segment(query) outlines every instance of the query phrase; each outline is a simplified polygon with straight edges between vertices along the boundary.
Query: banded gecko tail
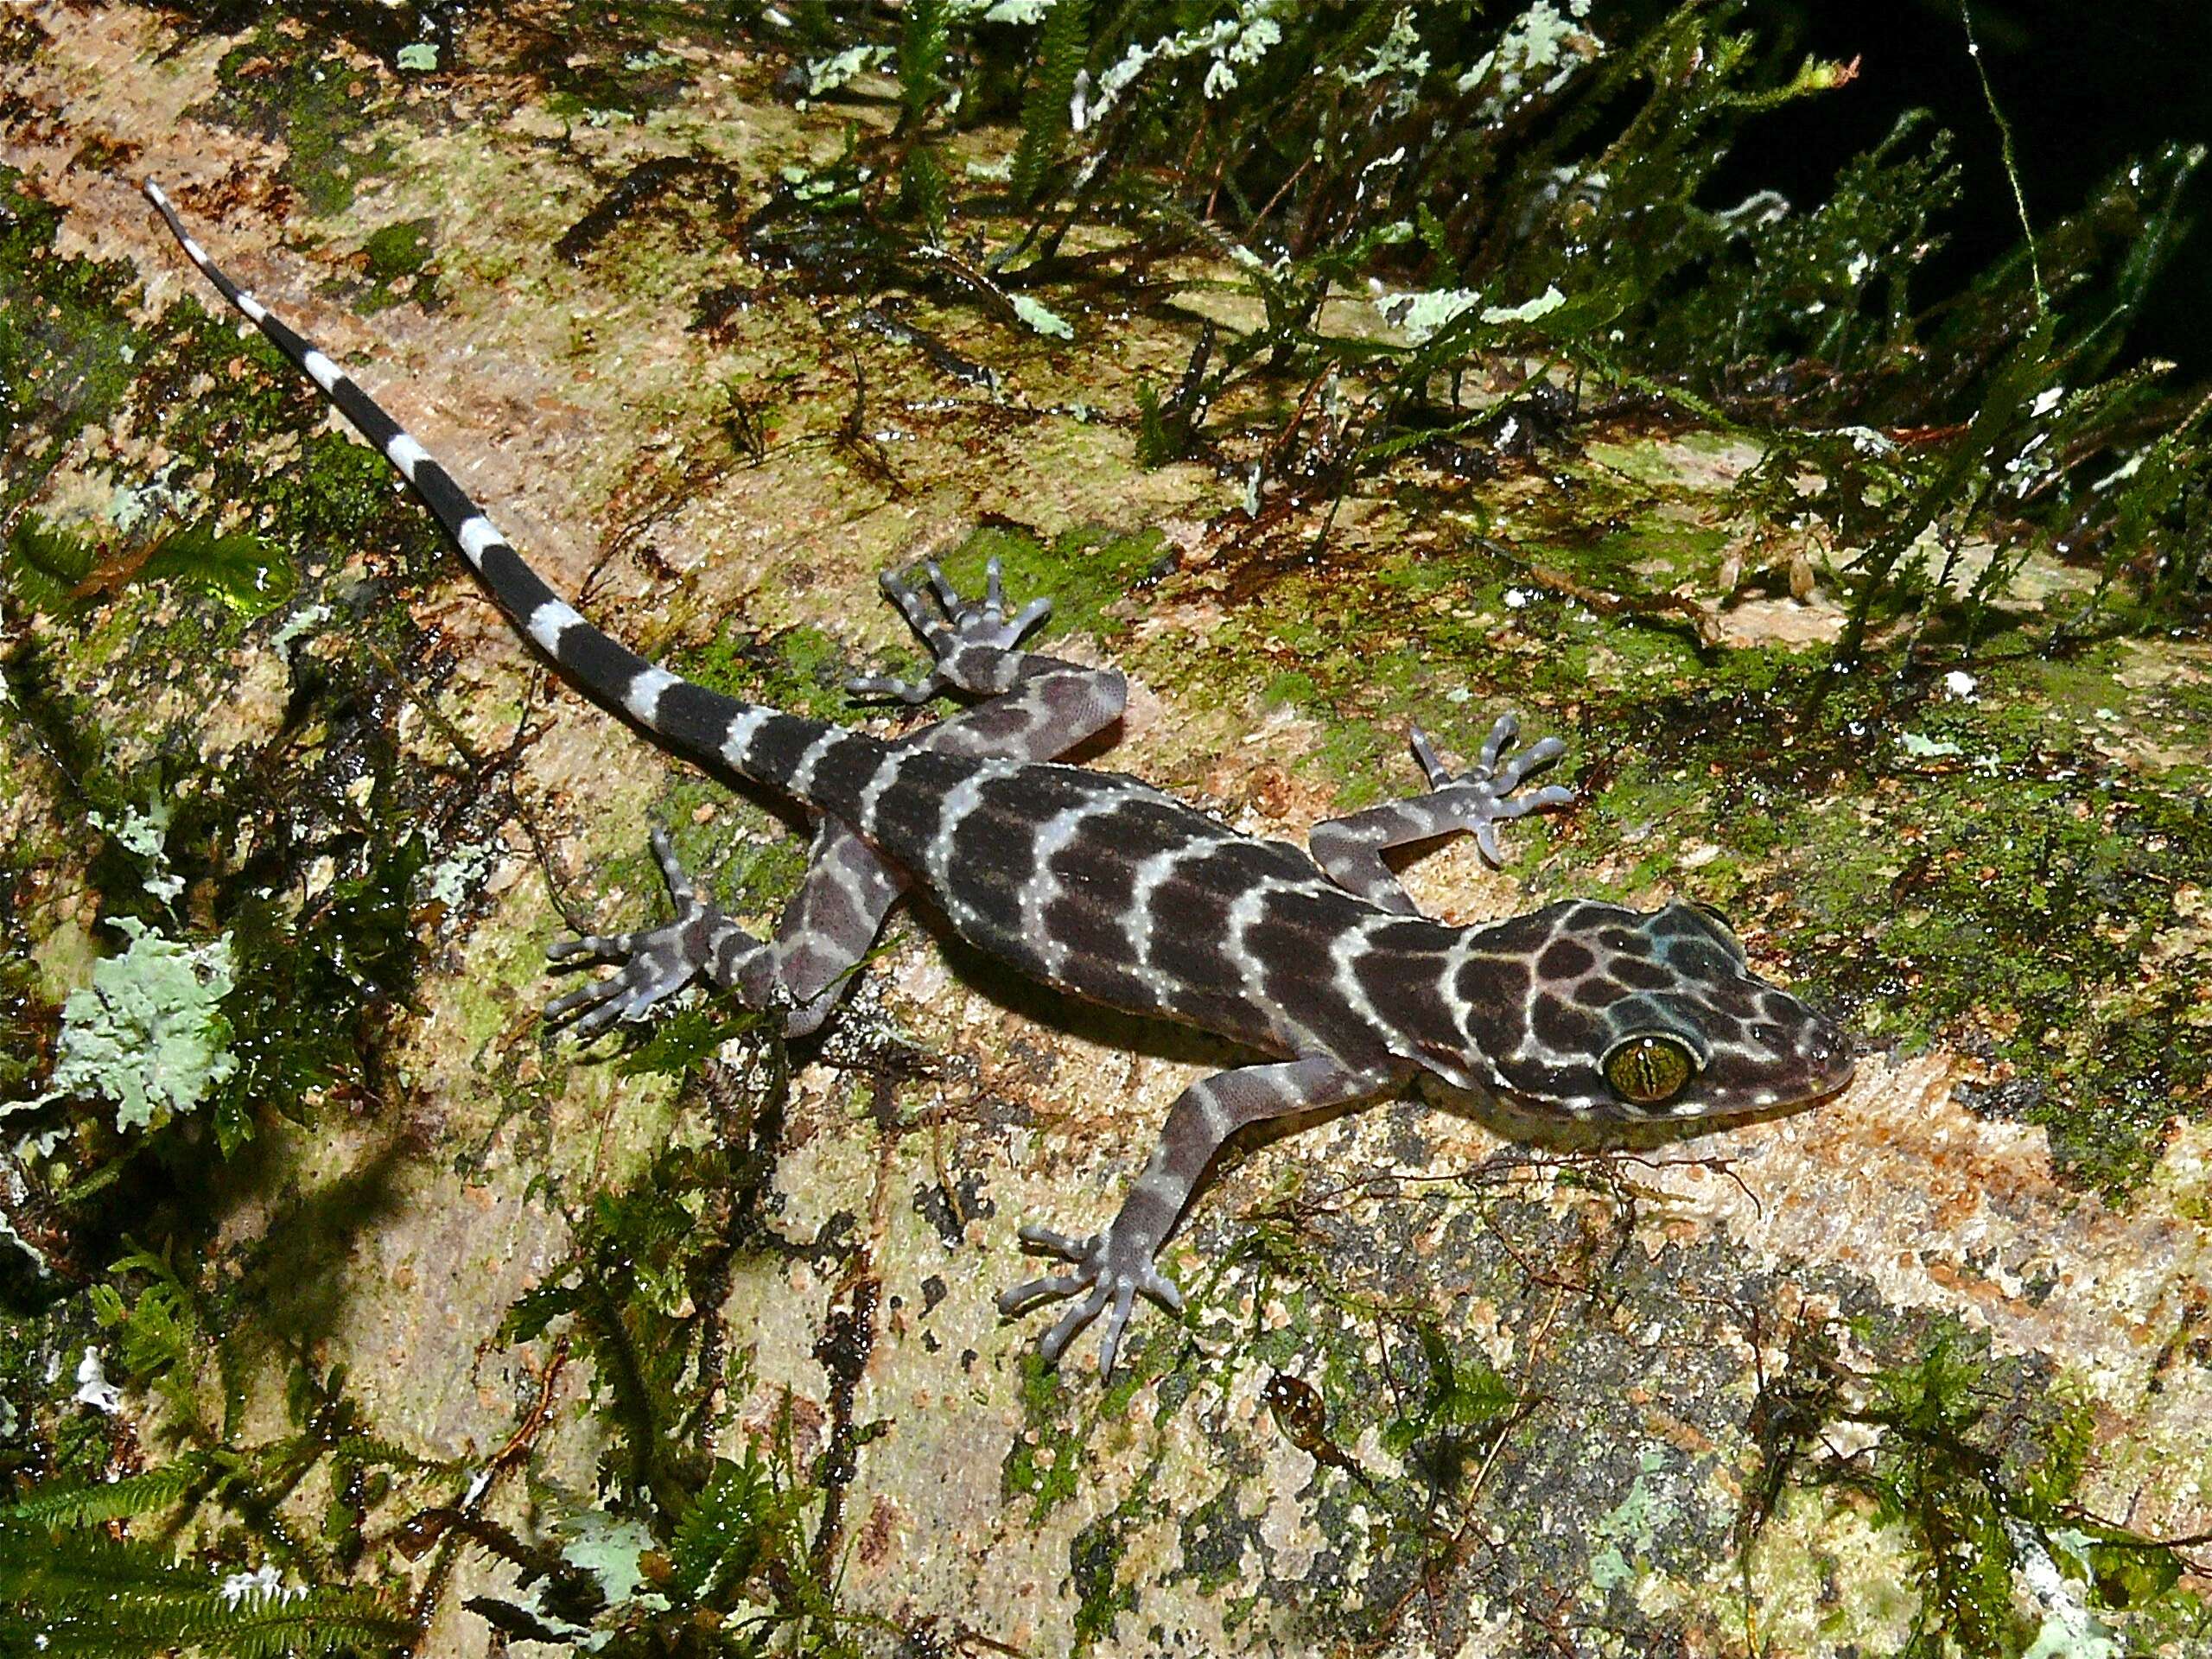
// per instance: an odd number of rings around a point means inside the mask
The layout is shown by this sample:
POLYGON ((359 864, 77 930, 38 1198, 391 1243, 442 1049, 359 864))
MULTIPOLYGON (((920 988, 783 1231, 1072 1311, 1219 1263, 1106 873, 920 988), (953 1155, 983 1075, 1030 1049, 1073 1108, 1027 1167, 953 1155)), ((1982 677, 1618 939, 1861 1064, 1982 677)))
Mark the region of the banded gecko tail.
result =
MULTIPOLYGON (((219 291, 318 386, 350 424, 390 461, 440 523, 515 626, 595 702, 648 728, 687 759, 738 774, 822 806, 804 788, 794 788, 788 758, 841 733, 837 727, 733 698, 693 683, 639 657, 588 623, 524 562, 445 468, 328 358, 220 270, 186 229, 165 193, 149 178, 142 188, 185 252, 219 291)), ((849 740, 867 746, 876 741, 854 734, 849 740)))

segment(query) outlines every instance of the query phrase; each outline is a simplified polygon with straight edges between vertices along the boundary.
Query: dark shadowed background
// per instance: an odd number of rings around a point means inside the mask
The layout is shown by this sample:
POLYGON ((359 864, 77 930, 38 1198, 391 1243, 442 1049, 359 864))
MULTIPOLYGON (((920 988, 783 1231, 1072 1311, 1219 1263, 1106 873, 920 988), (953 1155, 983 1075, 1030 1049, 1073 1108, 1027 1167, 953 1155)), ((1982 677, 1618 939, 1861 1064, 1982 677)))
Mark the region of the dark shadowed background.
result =
MULTIPOLYGON (((1766 141, 1739 143, 1723 167, 1713 199, 1775 188, 1801 204, 1824 196, 1843 162, 1879 143, 1904 109, 1925 106, 1955 136, 1967 194, 1947 225, 1951 238, 1930 272, 1930 290, 1948 291, 2018 241, 2019 217, 2003 167, 2000 136, 1974 65, 1957 0, 1783 0, 1753 6, 1746 19, 1765 34, 1827 59, 1860 58, 1859 81, 1827 97, 1787 105, 1762 118, 1753 131, 1766 141)), ((1999 108, 2012 130, 2022 191, 2037 226, 2079 207, 2101 179, 2169 143, 2212 143, 2212 7, 2190 0, 2132 0, 2132 3, 2081 5, 2063 0, 1973 0, 1970 17, 1999 108)), ((2191 191, 2191 229, 2137 319, 2124 359, 2152 354, 2177 361, 2184 381, 2212 374, 2212 194, 2201 176, 2191 191)), ((1671 8, 1640 3, 1626 10, 1640 20, 1656 20, 1671 8)))

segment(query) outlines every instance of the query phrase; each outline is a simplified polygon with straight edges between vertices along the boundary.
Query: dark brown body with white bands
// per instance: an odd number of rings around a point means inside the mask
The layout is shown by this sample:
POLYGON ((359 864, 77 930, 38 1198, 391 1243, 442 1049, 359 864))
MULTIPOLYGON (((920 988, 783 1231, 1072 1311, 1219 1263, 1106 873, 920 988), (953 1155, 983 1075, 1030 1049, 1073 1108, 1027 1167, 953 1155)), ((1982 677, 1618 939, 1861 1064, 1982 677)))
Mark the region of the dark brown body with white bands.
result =
POLYGON ((1571 900, 1491 927, 1461 928, 1422 918, 1380 855, 1389 849, 1465 830, 1496 860, 1497 824, 1571 798, 1563 787, 1520 788, 1561 751, 1552 738, 1515 753, 1512 716, 1499 720, 1473 769, 1454 778, 1414 734, 1431 788, 1414 798, 1315 826, 1309 850, 1243 835, 1130 777, 1053 763, 1121 715, 1122 677, 1019 647, 1045 605, 1007 614, 995 566, 981 601, 963 600, 931 566, 928 596, 891 577, 884 587, 933 651, 935 665, 920 682, 858 681, 855 690, 917 702, 946 689, 977 700, 962 711, 897 741, 728 698, 647 662, 594 628, 533 572, 443 467, 334 364, 219 271, 150 181, 145 191, 199 268, 404 476, 519 631, 594 699, 637 722, 690 761, 785 792, 820 815, 813 861, 772 939, 754 938, 696 893, 657 835, 678 914, 661 928, 556 945, 556 959, 613 961, 619 971, 551 1004, 587 1035, 645 1012, 696 977, 712 981, 754 1007, 780 1009, 792 1035, 818 1027, 901 892, 921 887, 964 939, 1039 980, 1111 1007, 1191 1023, 1276 1058, 1196 1083, 1171 1108, 1157 1150, 1106 1231, 1082 1240, 1027 1226, 1024 1241, 1066 1260, 1067 1271, 1016 1287, 1000 1300, 1008 1314, 1057 1296, 1073 1300, 1041 1344, 1049 1360, 1102 1313, 1101 1372, 1109 1370, 1137 1294, 1179 1308, 1179 1294, 1153 1262, 1224 1141, 1250 1122, 1384 1096, 1421 1072, 1562 1118, 1633 1120, 1734 1116, 1820 1099, 1847 1082, 1851 1064, 1840 1034, 1800 1001, 1751 972, 1734 937, 1711 912, 1678 904, 1652 913, 1571 900))

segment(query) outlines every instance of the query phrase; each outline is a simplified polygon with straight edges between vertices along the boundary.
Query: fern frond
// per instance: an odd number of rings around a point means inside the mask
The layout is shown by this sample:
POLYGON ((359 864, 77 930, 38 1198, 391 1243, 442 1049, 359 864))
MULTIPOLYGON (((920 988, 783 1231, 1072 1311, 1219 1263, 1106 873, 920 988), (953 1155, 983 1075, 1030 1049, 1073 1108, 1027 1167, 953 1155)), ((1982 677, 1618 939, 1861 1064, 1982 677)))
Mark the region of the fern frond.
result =
POLYGON ((119 1479, 83 1485, 40 1486, 1 1513, 12 1520, 53 1528, 79 1528, 155 1513, 179 1502, 194 1486, 219 1472, 207 1457, 188 1452, 159 1467, 119 1479))
POLYGON ((0 1520, 0 1651, 141 1659, 146 1655, 179 1648, 235 1659, 279 1659, 279 1656, 381 1655, 403 1648, 415 1635, 411 1623, 374 1592, 353 1587, 281 1588, 176 1560, 164 1546, 144 1541, 114 1539, 99 1531, 54 1531, 11 1520, 0 1520), (30 1646, 12 1645, 17 1634, 29 1637, 30 1646))
POLYGON ((899 203, 902 213, 922 225, 931 246, 943 246, 947 218, 949 191, 947 177, 934 149, 918 143, 908 154, 901 168, 899 203))
POLYGON ((240 1659, 276 1659, 292 1655, 321 1656, 348 1651, 367 1654, 385 1653, 404 1646, 416 1635, 411 1623, 374 1593, 360 1589, 318 1587, 297 1592, 227 1596, 219 1591, 207 1598, 177 1605, 176 1642, 240 1659))
POLYGON ((0 1605, 56 1614, 103 1603, 195 1594, 218 1587, 215 1575, 199 1568, 180 1566, 165 1548, 143 1541, 119 1540, 97 1530, 52 1531, 44 1527, 0 1518, 0 1605))
POLYGON ((906 118, 910 123, 921 117, 942 85, 939 71, 948 45, 951 10, 950 0, 908 0, 899 54, 899 72, 906 118))
POLYGON ((37 1626, 41 1655, 142 1659, 149 1652, 180 1648, 227 1659, 287 1659, 288 1656, 385 1655, 402 1651, 415 1634, 412 1624, 370 1592, 350 1589, 316 1589, 287 1594, 229 1593, 219 1586, 186 1599, 118 1599, 99 1608, 67 1611, 37 1626))
POLYGON ((1012 187, 1016 200, 1026 206, 1037 203, 1053 164, 1058 160, 1064 135, 1071 130, 1071 105, 1077 78, 1088 52, 1088 0, 1055 0, 1045 18, 1039 46, 1036 76, 1024 100, 1020 136, 1011 170, 1012 187))
POLYGON ((396 1443, 365 1433, 352 1433, 340 1437, 330 1447, 331 1455, 339 1460, 369 1467, 379 1466, 415 1471, 438 1470, 455 1466, 449 1461, 426 1458, 396 1443))

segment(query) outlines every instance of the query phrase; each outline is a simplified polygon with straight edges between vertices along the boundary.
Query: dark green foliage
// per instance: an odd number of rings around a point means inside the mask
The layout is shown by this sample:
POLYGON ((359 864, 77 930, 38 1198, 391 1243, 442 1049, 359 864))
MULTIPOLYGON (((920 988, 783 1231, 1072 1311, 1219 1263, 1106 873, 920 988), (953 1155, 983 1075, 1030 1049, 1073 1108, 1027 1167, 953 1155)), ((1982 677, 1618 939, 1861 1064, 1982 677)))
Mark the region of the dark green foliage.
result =
POLYGON ((0 566, 10 595, 30 610, 67 615, 81 611, 101 592, 136 582, 173 582, 213 595, 245 618, 262 615, 288 601, 296 588, 296 573, 283 551, 249 531, 221 533, 205 523, 161 534, 140 554, 104 567, 94 543, 26 512, 9 533, 0 566))
POLYGON ((695 1457, 685 1450, 677 1421, 679 1385, 692 1360, 697 1323, 677 1312, 685 1303, 688 1280, 718 1242, 685 1205, 697 1186, 675 1179, 677 1164, 696 1165, 702 1154, 672 1151, 656 1167, 658 1177, 620 1194, 601 1194, 576 1220, 577 1252, 569 1271, 528 1293, 512 1308, 499 1334, 508 1343, 539 1338, 559 1320, 591 1357, 603 1414, 614 1438, 607 1472, 615 1494, 626 1505, 651 1504, 672 1515, 682 1513, 699 1480, 695 1457))
POLYGON ((213 1655, 389 1655, 411 1641, 416 1629, 381 1587, 347 1581, 370 1491, 389 1491, 391 1476, 430 1467, 405 1451, 363 1433, 340 1370, 323 1376, 296 1364, 286 1404, 295 1432, 257 1444, 239 1430, 246 1361, 238 1331, 210 1316, 213 1285, 183 1277, 163 1258, 140 1250, 116 1263, 87 1294, 117 1382, 154 1389, 163 1402, 162 1437, 176 1444, 152 1467, 110 1478, 73 1471, 22 1486, 0 1508, 0 1652, 136 1656, 181 1648, 213 1655), (331 1478, 321 1538, 334 1551, 295 1536, 285 1508, 312 1470, 327 1462, 331 1478), (222 1399, 222 1422, 208 1421, 200 1403, 212 1391, 222 1399))
POLYGON ((1900 1531, 1909 1542, 1919 1604, 1900 1659, 2019 1652, 2036 1635, 2018 1624, 2016 1583, 2056 1568, 2078 1604, 2094 1615, 2144 1617, 2146 1636, 2163 1618, 2194 1624, 2202 1612, 2191 1597, 2164 1604, 2186 1565, 2181 1553, 2084 1511, 2074 1498, 2098 1438, 2091 1408, 2046 1391, 2031 1361, 1997 1358, 1985 1339, 1941 1325, 1898 1363, 1864 1375, 1841 1363, 1834 1331, 1810 1325, 1794 1334, 1788 1369, 1764 1382, 1751 1418, 1762 1465, 1747 1494, 1743 1537, 1755 1540, 1785 1481, 1849 1491, 1871 1503, 1877 1525, 1900 1531), (1840 1421, 1872 1435, 1863 1451, 1838 1452, 1822 1431, 1840 1421))
POLYGON ((83 604, 78 590, 90 578, 97 560, 97 549, 88 541, 27 512, 9 531, 0 566, 9 598, 29 610, 54 613, 69 613, 83 604))
MULTIPOLYGON (((1847 574, 1855 617, 1841 655, 1859 655, 1876 616, 1942 602, 1933 590, 1899 591, 1900 554, 1932 521, 1948 534, 1997 514, 2016 543, 2102 560, 2111 595, 2171 616, 2202 595, 2209 461, 2190 416, 2135 378, 2132 398, 2106 397, 2101 380, 2174 243, 2182 195, 2202 154, 2177 147, 2123 169, 2078 213, 2036 226, 2033 239, 1955 292, 1937 291, 1928 270, 1961 189, 1947 135, 1910 111, 1810 205, 1759 193, 1732 205, 1711 199, 1725 161, 1759 139, 1762 114, 1852 83, 1856 67, 1783 57, 1743 0, 1685 5, 1638 29, 1614 13, 1551 11, 1549 24, 1455 9, 1127 6, 1107 13, 1061 0, 1033 28, 947 22, 933 5, 907 9, 901 41, 903 116, 879 177, 897 177, 899 219, 939 244, 946 221, 1016 216, 983 264, 995 289, 913 256, 914 238, 874 210, 880 184, 836 199, 842 235, 868 242, 877 284, 914 283, 998 303, 1006 287, 1065 280, 1111 285, 1135 274, 1168 294, 1155 262, 1197 247, 1230 260, 1265 321, 1226 336, 1210 372, 1172 397, 1141 382, 1135 390, 1137 454, 1149 466, 1197 453, 1198 416, 1242 382, 1306 389, 1341 374, 1359 384, 1345 457, 1306 480, 1324 499, 1433 437, 1473 423, 1458 400, 1463 372, 1503 350, 1535 355, 1558 378, 1669 404, 1709 422, 1745 423, 1770 444, 1776 482, 1847 488, 1803 461, 1847 424, 1924 434, 1853 466, 1885 475, 1828 525, 1838 543, 1867 550, 1847 574), (957 188, 940 160, 952 125, 939 77, 967 114, 1020 115, 1006 195, 957 188), (1078 214, 1126 233, 1116 256, 1063 259, 1059 240, 1078 214), (1415 337, 1353 327, 1341 302, 1374 286, 1415 337), (1079 125, 1070 108, 1082 72, 1090 74, 1079 125)), ((1999 561, 1973 606, 2004 596, 2018 558, 1999 561)), ((850 46, 856 26, 816 19, 821 49, 850 46)))
POLYGON ((61 221, 59 211, 23 193, 16 170, 0 167, 0 519, 7 519, 34 494, 77 433, 108 422, 128 392, 131 378, 125 346, 133 333, 123 304, 133 275, 126 262, 60 257, 52 249, 61 221))
POLYGON ((907 154, 900 175, 900 207, 903 214, 919 224, 925 241, 931 245, 941 245, 944 239, 949 200, 949 181, 938 153, 927 146, 918 146, 907 154))
POLYGON ((181 1560, 167 1547, 149 1541, 117 1540, 98 1531, 54 1531, 34 1522, 0 1518, 0 1652, 135 1658, 178 1649, 241 1659, 271 1659, 288 1655, 379 1655, 397 1652, 414 1636, 412 1624, 373 1592, 348 1588, 239 1589, 230 1573, 181 1560))
POLYGON ((1015 200, 1027 206, 1038 203, 1070 130, 1071 99, 1088 44, 1087 19, 1089 0, 1056 0, 1046 15, 1038 49, 1037 71, 1022 107, 1020 136, 1013 162, 1012 188, 1015 200))
POLYGON ((944 86, 941 72, 949 41, 951 9, 950 0, 911 0, 906 9, 898 60, 904 118, 911 122, 921 118, 944 86))
POLYGON ((282 606, 290 599, 297 586, 294 569, 283 550, 249 531, 221 533, 204 523, 167 534, 156 543, 137 573, 140 580, 172 580, 207 591, 243 615, 256 618, 282 606))
POLYGON ((1891 388, 1904 391, 1909 416, 1914 381, 1924 374, 1916 337, 1915 279, 1919 268, 1942 245, 1937 223, 1959 198, 1958 169, 1948 162, 1949 135, 1929 130, 1923 114, 1904 114, 1884 143, 1845 168, 1830 198, 1808 213, 1796 214, 1777 202, 1765 220, 1759 210, 1707 220, 1707 280, 1651 319, 1654 351, 1669 371, 1704 381, 1722 395, 1819 419, 1830 410, 1878 404, 1891 388))
POLYGON ((1491 1367, 1480 1363, 1469 1364, 1455 1357, 1441 1330, 1425 1323, 1417 1327, 1420 1349, 1428 1373, 1425 1393, 1415 1409, 1385 1424, 1382 1444, 1401 1458, 1421 1447, 1424 1461, 1457 1460, 1477 1431, 1490 1429, 1511 1412, 1518 1402, 1503 1378, 1491 1367))
MULTIPOLYGON (((573 1343, 590 1359, 609 1445, 602 1462, 604 1510, 577 1519, 567 1561, 594 1560, 605 1591, 585 1606, 558 1577, 520 1600, 480 1599, 471 1607, 499 1628, 559 1642, 593 1638, 601 1652, 636 1656, 693 1649, 681 1644, 702 1630, 719 1632, 716 1653, 842 1656, 856 1651, 835 1599, 836 1560, 823 1553, 830 1510, 821 1486, 826 1458, 805 1478, 794 1452, 788 1402, 766 1438, 734 1459, 706 1452, 720 1425, 706 1411, 706 1395, 717 1381, 733 1395, 743 1392, 743 1377, 721 1377, 723 1332, 715 1315, 726 1267, 756 1225, 751 1211, 768 1169, 760 1153, 722 1144, 665 1152, 642 1179, 620 1193, 601 1193, 575 1221, 577 1247, 566 1268, 514 1304, 501 1332, 509 1342, 554 1338, 573 1343), (603 1533, 611 1511, 651 1540, 652 1554, 638 1560, 603 1533), (634 1565, 643 1581, 626 1589, 634 1565)), ((755 1106, 755 1141, 780 1117, 781 1074, 755 1106)))
POLYGON ((1874 1378, 1873 1397, 1859 1419, 1885 1428, 1865 1474, 1853 1473, 1854 1482, 1876 1497, 1878 1522, 1907 1527, 1914 1537, 1922 1579, 1920 1622, 1904 1653, 1934 1659, 1947 1650, 1946 1637, 1970 1654, 1999 1650, 2009 1617, 2012 1579, 2017 1551, 2006 1529, 2010 1497, 1998 1479, 1996 1458, 1986 1444, 1972 1438, 1997 1401, 1982 1394, 1981 1367, 1947 1340, 1937 1340, 1914 1363, 1874 1378))
MULTIPOLYGON (((199 1418, 198 1387, 203 1368, 215 1357, 213 1342, 202 1324, 196 1298, 165 1259, 138 1249, 113 1264, 112 1274, 143 1275, 147 1282, 134 1303, 127 1305, 113 1284, 96 1284, 87 1292, 95 1318, 113 1336, 124 1376, 133 1382, 155 1388, 188 1429, 204 1435, 208 1432, 199 1418)), ((228 1392, 226 1415, 235 1412, 238 1395, 228 1392)))
MULTIPOLYGON (((236 1066, 201 1104, 153 1135, 124 1138, 68 1103, 46 1109, 74 1132, 28 1166, 56 1228, 81 1230, 93 1261, 112 1251, 118 1225, 143 1225, 132 1165, 143 1156, 181 1173, 206 1146, 229 1155, 270 1109, 300 1116, 333 1090, 380 1091, 384 1027, 410 991, 416 950, 410 897, 445 808, 423 812, 423 789, 396 771, 397 665, 413 648, 403 608, 334 632, 341 649, 293 655, 294 696, 283 724, 264 745, 211 763, 194 712, 118 743, 57 679, 60 649, 17 625, 29 610, 45 610, 73 630, 156 583, 171 600, 144 662, 188 689, 222 660, 208 644, 236 639, 307 588, 313 596, 340 563, 435 568, 435 533, 394 487, 382 458, 331 430, 320 395, 265 344, 188 297, 142 324, 122 269, 53 254, 58 218, 0 181, 0 391, 18 421, 4 440, 29 465, 3 472, 35 487, 41 455, 57 454, 91 421, 131 431, 176 458, 169 473, 137 486, 138 518, 96 545, 24 512, 13 516, 0 566, 10 621, 7 719, 47 768, 55 845, 86 849, 86 874, 105 919, 130 918, 194 945, 227 937, 236 984, 222 1007, 236 1066), (158 858, 124 844, 114 828, 159 802, 165 829, 158 858), (262 502, 259 522, 226 526, 219 503, 262 502), (300 447, 272 467, 265 447, 290 435, 300 447)), ((27 1001, 6 1007, 10 1058, 51 1061, 54 1012, 27 1001)), ((109 671, 127 676, 150 671, 128 652, 109 671)))
POLYGON ((734 1014, 721 1014, 708 1007, 681 1008, 654 1023, 647 1035, 623 1053, 617 1068, 623 1076, 663 1075, 680 1077, 693 1072, 728 1039, 760 1028, 764 1017, 755 1011, 741 1010, 734 1014))
POLYGON ((725 1605, 767 1560, 789 1571, 802 1566, 789 1547, 798 1540, 810 1495, 785 1483, 749 1446, 741 1462, 717 1459, 710 1475, 674 1529, 670 1554, 675 1588, 693 1602, 725 1605))

